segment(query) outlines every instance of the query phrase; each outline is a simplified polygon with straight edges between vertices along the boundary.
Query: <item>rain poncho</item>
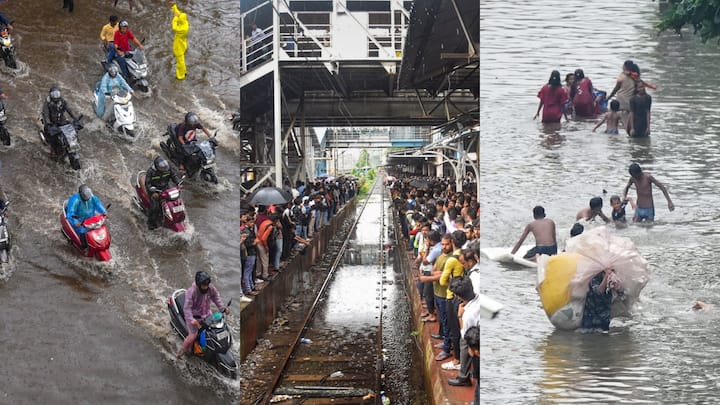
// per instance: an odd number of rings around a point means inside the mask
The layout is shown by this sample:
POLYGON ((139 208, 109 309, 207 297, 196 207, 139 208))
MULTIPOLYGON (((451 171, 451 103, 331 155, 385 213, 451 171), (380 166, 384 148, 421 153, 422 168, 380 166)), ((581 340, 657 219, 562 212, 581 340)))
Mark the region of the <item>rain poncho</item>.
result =
POLYGON ((98 90, 98 97, 96 107, 96 115, 101 118, 104 118, 106 107, 106 93, 111 93, 114 87, 131 93, 132 89, 121 75, 117 74, 114 78, 109 75, 109 73, 105 73, 101 81, 95 86, 98 90))
POLYGON ((606 268, 614 268, 616 277, 623 289, 621 294, 613 293, 611 308, 611 317, 627 316, 649 279, 647 263, 630 239, 611 235, 609 229, 603 226, 589 230, 571 239, 566 247, 567 252, 554 256, 541 256, 538 261, 538 278, 537 289, 547 315, 552 324, 560 329, 571 330, 581 327, 588 292, 591 280, 606 268))
POLYGON ((97 214, 105 214, 106 210, 98 197, 93 195, 88 201, 83 201, 80 197, 79 193, 75 193, 68 201, 67 206, 66 217, 78 234, 82 234, 87 232, 87 229, 82 226, 83 221, 97 214))
POLYGON ((172 29, 175 34, 173 44, 173 52, 176 58, 176 76, 178 80, 184 80, 186 73, 186 69, 184 55, 187 49, 187 37, 189 29, 189 24, 186 13, 181 12, 178 8, 176 4, 172 4, 172 9, 175 15, 172 21, 172 29))

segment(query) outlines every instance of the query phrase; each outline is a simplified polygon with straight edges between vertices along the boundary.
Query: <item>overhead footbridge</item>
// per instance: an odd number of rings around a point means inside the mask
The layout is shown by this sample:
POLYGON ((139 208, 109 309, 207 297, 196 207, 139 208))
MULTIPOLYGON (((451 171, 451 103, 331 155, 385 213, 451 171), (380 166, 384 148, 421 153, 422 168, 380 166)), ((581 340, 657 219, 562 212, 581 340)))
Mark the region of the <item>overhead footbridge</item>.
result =
POLYGON ((343 0, 300 1, 296 0, 241 0, 241 27, 243 34, 241 50, 240 105, 238 127, 249 157, 244 163, 247 171, 253 171, 258 185, 267 180, 277 184, 315 176, 313 157, 320 154, 312 146, 310 127, 348 128, 345 139, 329 138, 327 147, 420 147, 431 142, 429 136, 401 137, 407 130, 379 132, 370 137, 352 139, 353 130, 361 128, 401 127, 421 127, 428 133, 431 129, 477 108, 479 91, 477 46, 479 39, 479 3, 475 0, 402 1, 398 0, 365 1, 343 0), (441 46, 442 52, 429 51, 432 45, 441 46))

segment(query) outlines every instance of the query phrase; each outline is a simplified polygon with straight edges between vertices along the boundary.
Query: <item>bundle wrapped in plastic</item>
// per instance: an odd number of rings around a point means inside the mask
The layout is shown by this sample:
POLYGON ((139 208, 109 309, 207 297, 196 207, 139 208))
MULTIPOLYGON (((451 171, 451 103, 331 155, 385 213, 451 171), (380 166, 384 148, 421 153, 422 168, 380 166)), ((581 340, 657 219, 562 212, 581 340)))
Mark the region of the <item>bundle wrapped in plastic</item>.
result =
POLYGON ((611 309, 611 317, 627 316, 639 297, 641 291, 649 280, 647 263, 630 239, 610 234, 608 228, 603 226, 589 230, 571 239, 566 247, 566 252, 553 256, 541 256, 538 261, 538 275, 537 288, 542 304, 551 323, 559 329, 572 330, 581 327, 585 303, 590 281, 594 276, 608 268, 614 269, 613 282, 618 282, 622 287, 622 293, 614 296, 611 309))

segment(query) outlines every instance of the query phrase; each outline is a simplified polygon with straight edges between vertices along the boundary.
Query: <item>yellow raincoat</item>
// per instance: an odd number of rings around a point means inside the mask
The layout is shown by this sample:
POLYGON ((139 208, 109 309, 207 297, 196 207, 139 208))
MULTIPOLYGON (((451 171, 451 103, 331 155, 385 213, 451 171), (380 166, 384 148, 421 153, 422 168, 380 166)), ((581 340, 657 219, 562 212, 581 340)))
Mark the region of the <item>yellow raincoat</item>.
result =
POLYGON ((174 13, 174 17, 172 21, 172 28, 175 34, 173 44, 173 52, 176 58, 176 76, 178 80, 184 80, 186 73, 186 68, 184 55, 187 49, 187 37, 189 29, 189 24, 186 13, 181 12, 178 8, 176 4, 172 4, 172 9, 174 13))

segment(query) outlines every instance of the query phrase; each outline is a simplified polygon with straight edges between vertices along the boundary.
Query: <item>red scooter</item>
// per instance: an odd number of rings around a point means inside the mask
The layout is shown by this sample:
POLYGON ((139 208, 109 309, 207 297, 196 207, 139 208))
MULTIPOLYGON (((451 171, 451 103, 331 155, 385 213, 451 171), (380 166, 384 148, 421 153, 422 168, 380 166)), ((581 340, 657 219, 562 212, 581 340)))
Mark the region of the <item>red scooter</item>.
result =
MULTIPOLYGON (((180 184, 178 186, 166 189, 160 193, 160 202, 163 219, 162 226, 177 232, 181 232, 185 230, 185 211, 183 202, 180 196, 180 184)), ((145 186, 145 171, 139 171, 136 177, 135 186, 136 197, 134 195, 134 202, 146 215, 150 214, 151 205, 150 198, 147 194, 145 186)))
MULTIPOLYGON (((81 239, 68 220, 66 216, 67 203, 65 203, 59 219, 61 224, 63 234, 74 247, 83 255, 87 257, 94 257, 100 261, 108 261, 112 258, 109 250, 111 242, 111 238, 105 224, 106 218, 106 214, 98 214, 83 221, 82 225, 89 230, 86 232, 87 246, 83 248, 81 239)), ((109 209, 111 204, 106 207, 109 209)))

